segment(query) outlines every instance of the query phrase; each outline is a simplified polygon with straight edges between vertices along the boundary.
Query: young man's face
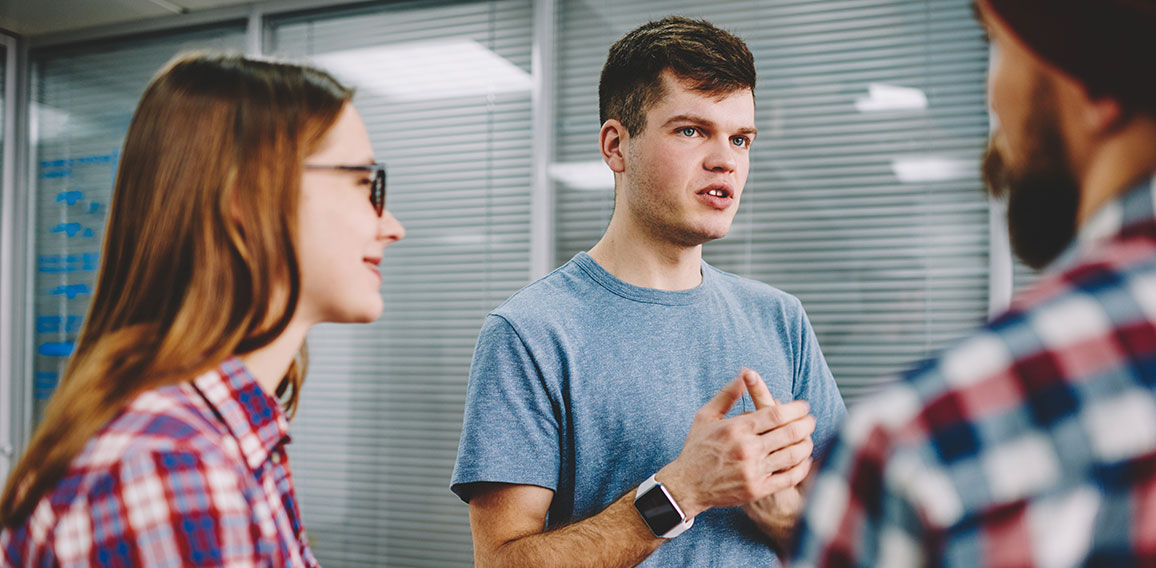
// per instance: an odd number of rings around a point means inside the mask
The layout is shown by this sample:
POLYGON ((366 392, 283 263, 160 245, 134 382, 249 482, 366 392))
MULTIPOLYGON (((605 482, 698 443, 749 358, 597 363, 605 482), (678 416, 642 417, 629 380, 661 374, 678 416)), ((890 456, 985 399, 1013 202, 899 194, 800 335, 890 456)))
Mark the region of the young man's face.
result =
POLYGON ((646 111, 646 122, 642 132, 623 141, 624 167, 618 205, 636 228, 657 240, 681 246, 694 246, 728 235, 749 170, 749 147, 755 136, 753 92, 746 88, 720 97, 696 91, 667 71, 660 76, 665 86, 665 96, 646 111))

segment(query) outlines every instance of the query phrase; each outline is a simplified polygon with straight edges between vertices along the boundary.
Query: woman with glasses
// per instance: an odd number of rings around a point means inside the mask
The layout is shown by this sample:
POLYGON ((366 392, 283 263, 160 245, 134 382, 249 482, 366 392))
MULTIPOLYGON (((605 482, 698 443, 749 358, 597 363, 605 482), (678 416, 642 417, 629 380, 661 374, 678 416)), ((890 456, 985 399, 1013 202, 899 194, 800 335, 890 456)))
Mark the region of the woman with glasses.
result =
POLYGON ((179 57, 166 66, 145 90, 128 130, 114 190, 96 289, 76 350, 28 450, 11 473, 0 501, 0 565, 233 566, 316 566, 302 527, 285 452, 288 420, 298 405, 305 368, 304 340, 310 327, 319 322, 370 322, 383 312, 378 265, 386 247, 404 237, 404 229, 385 209, 385 170, 375 163, 365 125, 351 103, 352 92, 324 72, 304 66, 203 53, 179 57))

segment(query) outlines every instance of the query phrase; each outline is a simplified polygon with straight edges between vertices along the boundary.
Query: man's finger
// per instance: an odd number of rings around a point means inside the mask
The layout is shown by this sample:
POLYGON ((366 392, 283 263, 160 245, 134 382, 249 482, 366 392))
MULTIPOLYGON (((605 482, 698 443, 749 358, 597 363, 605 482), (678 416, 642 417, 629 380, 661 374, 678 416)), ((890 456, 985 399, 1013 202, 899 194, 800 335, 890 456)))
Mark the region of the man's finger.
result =
POLYGON ((811 440, 815 424, 815 418, 809 415, 775 429, 760 436, 763 451, 770 455, 784 448, 790 447, 802 442, 811 440))
POLYGON ((708 417, 712 419, 719 419, 723 418, 740 398, 746 387, 742 378, 738 377, 730 382, 719 391, 714 398, 702 407, 699 415, 708 417))
POLYGON ((777 403, 772 396, 765 382, 757 372, 751 369, 743 367, 740 372, 740 376, 744 381, 754 404, 756 410, 773 406, 777 403))
POLYGON ((812 468, 813 462, 812 458, 807 458, 800 463, 789 469, 769 474, 765 482, 766 483, 765 490, 770 494, 792 487, 798 486, 805 481, 812 468))
POLYGON ((804 399, 777 404, 769 408, 765 408, 743 416, 744 418, 752 421, 752 427, 757 434, 764 434, 788 424, 801 419, 809 414, 810 406, 804 399))
POLYGON ((789 469, 810 458, 813 450, 813 442, 809 436, 802 440, 789 446, 783 447, 769 454, 766 459, 766 466, 769 472, 776 473, 789 469))

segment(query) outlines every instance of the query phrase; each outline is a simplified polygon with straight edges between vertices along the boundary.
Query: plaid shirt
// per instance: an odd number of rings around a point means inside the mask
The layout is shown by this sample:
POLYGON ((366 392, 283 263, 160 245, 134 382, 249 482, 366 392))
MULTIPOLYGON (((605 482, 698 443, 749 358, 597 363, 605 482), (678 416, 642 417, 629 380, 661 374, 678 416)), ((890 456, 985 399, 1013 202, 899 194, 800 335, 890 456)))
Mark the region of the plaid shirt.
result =
POLYGON ((45 496, 26 522, 17 530, 0 533, 1 566, 218 566, 241 567, 270 566, 317 566, 302 528, 284 449, 289 425, 277 401, 263 392, 238 359, 233 358, 191 382, 156 389, 142 394, 86 444, 56 488, 45 496))
POLYGON ((967 339, 907 375, 902 382, 853 410, 811 490, 808 508, 798 527, 795 565, 850 566, 1156 566, 1156 182, 1156 178, 1126 192, 1083 224, 1076 240, 1038 285, 1017 299, 1010 310, 967 339))

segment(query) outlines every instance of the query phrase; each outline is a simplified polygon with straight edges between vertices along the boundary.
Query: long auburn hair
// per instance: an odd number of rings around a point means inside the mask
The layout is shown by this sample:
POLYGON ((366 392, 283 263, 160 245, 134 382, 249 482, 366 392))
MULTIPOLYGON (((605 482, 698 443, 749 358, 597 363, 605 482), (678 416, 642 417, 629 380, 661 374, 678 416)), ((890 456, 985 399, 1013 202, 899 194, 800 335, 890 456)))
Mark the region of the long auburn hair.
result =
MULTIPOLYGON (((59 482, 88 441, 142 391, 193 379, 233 355, 247 353, 271 343, 282 333, 294 315, 300 288, 295 242, 302 165, 352 97, 353 92, 322 71, 302 65, 247 58, 239 55, 194 53, 177 56, 165 66, 145 89, 127 133, 116 180, 93 300, 73 356, 22 459, 11 472, 0 500, 0 526, 14 528, 23 523, 44 495, 59 482)), ((305 352, 304 345, 275 392, 293 415, 304 378, 305 352)))

